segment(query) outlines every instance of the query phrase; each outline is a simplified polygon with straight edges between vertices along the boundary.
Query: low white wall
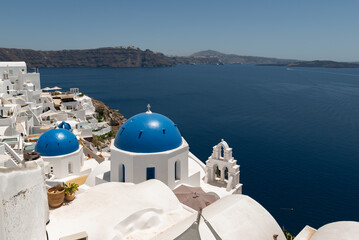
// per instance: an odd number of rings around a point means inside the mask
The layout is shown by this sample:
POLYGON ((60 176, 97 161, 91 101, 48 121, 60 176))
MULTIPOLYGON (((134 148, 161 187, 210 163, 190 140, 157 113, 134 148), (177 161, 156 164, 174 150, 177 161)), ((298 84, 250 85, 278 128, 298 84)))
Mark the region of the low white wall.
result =
POLYGON ((98 131, 92 131, 92 134, 95 135, 100 136, 110 132, 112 129, 112 127, 110 126, 107 127, 102 129, 98 131))
POLYGON ((44 179, 43 179, 40 167, 31 166, 33 167, 0 169, 0 202, 3 204, 0 204, 0 240, 6 240, 15 239, 42 240, 46 240, 46 223, 47 219, 45 207, 44 179))

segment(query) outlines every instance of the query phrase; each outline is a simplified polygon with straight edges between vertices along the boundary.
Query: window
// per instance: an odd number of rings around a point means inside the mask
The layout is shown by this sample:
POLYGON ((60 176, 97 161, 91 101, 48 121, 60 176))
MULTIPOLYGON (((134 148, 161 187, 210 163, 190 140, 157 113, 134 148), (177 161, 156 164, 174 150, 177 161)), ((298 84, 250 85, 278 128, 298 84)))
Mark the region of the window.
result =
POLYGON ((125 182, 125 166, 124 164, 120 164, 119 169, 119 182, 125 182))
POLYGON ((155 169, 154 167, 150 167, 148 168, 147 169, 147 173, 146 180, 155 179, 155 169))
POLYGON ((70 161, 68 164, 68 170, 69 174, 72 174, 73 173, 72 164, 70 161))
POLYGON ((221 178, 221 171, 218 166, 219 165, 215 165, 214 168, 214 175, 215 175, 214 179, 217 180, 221 178))
POLYGON ((228 169, 226 166, 224 169, 224 177, 227 181, 228 179, 228 175, 229 177, 228 173, 228 169))
POLYGON ((180 166, 180 162, 178 159, 175 163, 174 167, 175 169, 174 168, 175 174, 175 180, 180 180, 181 178, 181 174, 180 169, 181 171, 180 166))

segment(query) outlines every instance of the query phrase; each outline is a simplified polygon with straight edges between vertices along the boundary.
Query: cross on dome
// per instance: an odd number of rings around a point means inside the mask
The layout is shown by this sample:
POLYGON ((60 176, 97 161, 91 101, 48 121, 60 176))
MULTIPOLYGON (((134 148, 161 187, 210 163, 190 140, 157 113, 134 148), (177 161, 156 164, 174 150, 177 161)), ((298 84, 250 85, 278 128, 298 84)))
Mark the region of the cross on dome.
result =
POLYGON ((151 109, 151 105, 149 103, 147 106, 147 112, 145 113, 152 113, 150 109, 151 109))

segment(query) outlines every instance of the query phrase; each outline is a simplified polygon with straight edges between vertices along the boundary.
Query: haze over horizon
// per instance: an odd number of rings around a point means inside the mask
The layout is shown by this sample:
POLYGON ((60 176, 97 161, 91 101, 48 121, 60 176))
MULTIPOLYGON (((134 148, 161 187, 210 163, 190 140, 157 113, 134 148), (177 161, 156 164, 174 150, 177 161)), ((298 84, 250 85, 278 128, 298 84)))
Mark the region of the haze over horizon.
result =
POLYGON ((121 46, 134 46, 170 55, 186 56, 196 52, 209 49, 229 54, 307 60, 359 61, 359 50, 356 45, 359 40, 359 34, 356 30, 359 20, 357 13, 359 2, 352 0, 338 2, 319 0, 314 2, 309 0, 299 2, 280 0, 273 2, 262 0, 229 1, 221 2, 210 0, 193 2, 187 0, 175 2, 162 0, 148 1, 122 1, 110 0, 105 2, 80 0, 52 2, 41 0, 31 4, 23 0, 2 2, 3 9, 7 9, 8 14, 2 14, 0 18, 2 25, 2 36, 0 40, 0 47, 9 48, 22 48, 40 50, 81 49, 121 46))

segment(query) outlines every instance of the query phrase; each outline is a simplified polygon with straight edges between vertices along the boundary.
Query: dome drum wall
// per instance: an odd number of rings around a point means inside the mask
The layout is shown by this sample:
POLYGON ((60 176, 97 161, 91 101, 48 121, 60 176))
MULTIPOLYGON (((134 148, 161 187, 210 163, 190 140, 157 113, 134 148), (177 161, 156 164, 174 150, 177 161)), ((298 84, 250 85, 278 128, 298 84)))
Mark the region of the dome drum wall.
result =
POLYGON ((42 159, 47 162, 49 162, 49 166, 52 170, 53 173, 55 177, 55 179, 59 179, 68 177, 68 176, 73 174, 77 175, 81 175, 81 169, 83 165, 83 148, 81 145, 76 151, 68 154, 56 156, 42 156, 42 159))
POLYGON ((187 142, 183 138, 181 146, 173 150, 155 153, 135 153, 122 150, 113 145, 111 147, 111 181, 122 182, 125 176, 125 182, 140 183, 146 181, 146 169, 151 167, 155 168, 155 178, 161 181, 167 185, 172 189, 182 183, 198 185, 199 181, 199 176, 195 176, 196 179, 191 178, 188 173, 188 161, 189 147, 187 142), (175 165, 177 161, 180 181, 175 179, 175 165), (124 177, 122 174, 123 168, 125 171, 124 177))

